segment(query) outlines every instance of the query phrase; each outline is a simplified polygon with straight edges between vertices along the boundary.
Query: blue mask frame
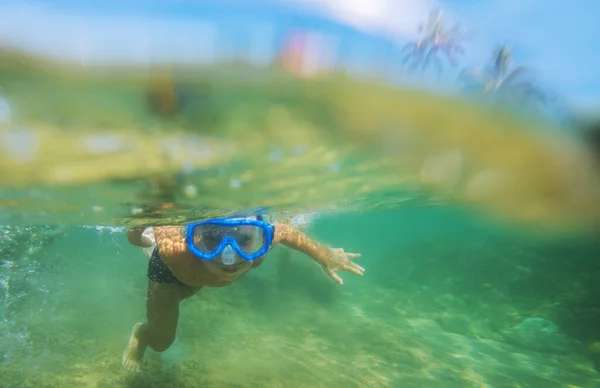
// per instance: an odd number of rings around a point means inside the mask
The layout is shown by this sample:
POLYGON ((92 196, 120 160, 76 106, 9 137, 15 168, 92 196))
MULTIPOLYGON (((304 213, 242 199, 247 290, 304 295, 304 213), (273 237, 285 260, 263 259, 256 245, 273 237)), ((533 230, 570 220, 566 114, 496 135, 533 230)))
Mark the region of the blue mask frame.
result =
POLYGON ((204 260, 211 260, 223 252, 226 246, 230 245, 241 258, 247 261, 252 261, 266 254, 271 247, 274 235, 274 227, 258 217, 258 219, 212 219, 193 223, 186 225, 186 242, 189 250, 196 256, 204 260), (202 252, 195 247, 194 240, 194 229, 201 225, 211 225, 235 227, 236 226, 254 226, 263 229, 265 242, 263 247, 258 251, 252 254, 249 254, 243 251, 232 237, 226 236, 215 250, 209 253, 202 252))

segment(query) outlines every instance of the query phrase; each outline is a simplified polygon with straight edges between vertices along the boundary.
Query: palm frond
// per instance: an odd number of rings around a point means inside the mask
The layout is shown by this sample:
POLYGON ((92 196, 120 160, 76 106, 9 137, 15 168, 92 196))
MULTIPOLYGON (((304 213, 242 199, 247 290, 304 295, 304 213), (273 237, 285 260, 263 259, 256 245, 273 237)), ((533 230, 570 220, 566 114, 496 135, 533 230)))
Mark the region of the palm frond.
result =
POLYGON ((523 102, 532 101, 536 103, 545 103, 548 99, 547 95, 540 90, 534 82, 530 80, 529 69, 524 66, 520 66, 512 67, 512 59, 510 49, 506 44, 495 49, 491 57, 489 65, 483 71, 478 69, 468 69, 462 71, 459 79, 464 86, 463 89, 470 90, 483 90, 484 94, 490 93, 498 103, 518 104, 523 102))
POLYGON ((509 72, 509 74, 504 77, 504 83, 509 85, 514 83, 516 81, 521 77, 528 75, 529 71, 529 69, 524 66, 518 66, 509 72))
POLYGON ((403 47, 401 53, 405 54, 403 61, 404 65, 411 63, 416 67, 420 67, 423 71, 432 63, 440 72, 442 68, 442 59, 446 59, 455 67, 458 62, 458 56, 464 54, 464 49, 461 44, 462 39, 465 34, 458 24, 448 29, 444 24, 442 11, 438 8, 431 9, 427 22, 418 26, 418 30, 420 37, 417 42, 410 42, 403 47))
POLYGON ((422 71, 423 69, 424 71, 431 61, 434 56, 435 58, 435 53, 434 50, 436 49, 432 46, 431 48, 430 46, 425 57, 422 62, 422 71))
POLYGON ((444 53, 449 61, 453 66, 457 66, 458 62, 457 56, 458 52, 455 47, 449 46, 443 46, 439 47, 439 50, 444 53))

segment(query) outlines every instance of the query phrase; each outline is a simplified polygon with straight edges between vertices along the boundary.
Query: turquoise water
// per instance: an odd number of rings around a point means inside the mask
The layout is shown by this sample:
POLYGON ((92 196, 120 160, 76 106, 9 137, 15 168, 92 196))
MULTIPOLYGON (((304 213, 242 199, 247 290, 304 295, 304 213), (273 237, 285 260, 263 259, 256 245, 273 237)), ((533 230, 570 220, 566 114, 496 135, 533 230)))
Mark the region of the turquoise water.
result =
MULTIPOLYGON (((215 36, 204 30, 155 29, 131 31, 111 18, 118 9, 94 5, 98 24, 63 27, 76 20, 62 11, 81 12, 66 0, 61 10, 0 8, 60 29, 37 29, 20 42, 17 21, 0 32, 0 385, 6 387, 480 387, 600 387, 600 299, 597 226, 600 219, 600 178, 594 156, 579 130, 551 105, 539 112, 514 99, 507 102, 439 93, 392 83, 384 77, 397 66, 392 42, 294 11, 262 10, 275 21, 271 63, 243 65, 244 37, 262 38, 246 15, 221 6, 204 9, 203 18, 214 17, 215 36), (276 247, 262 265, 228 288, 205 288, 182 304, 176 342, 163 354, 147 350, 141 373, 128 372, 119 365, 134 323, 145 320, 148 260, 141 249, 128 244, 124 229, 130 226, 182 225, 191 220, 259 209, 279 221, 291 222, 320 243, 363 254, 356 262, 367 269, 363 277, 341 272, 345 284, 339 287, 310 258, 283 246, 276 247), (356 47, 368 50, 372 71, 358 75, 341 66, 317 75, 304 75, 278 45, 294 35, 293 25, 339 34, 341 53, 361 59, 356 47), (181 62, 183 55, 209 55, 194 46, 208 36, 215 38, 224 57, 209 63, 181 62), (117 53, 134 61, 115 68, 107 65, 117 53), (164 55, 161 61, 140 49, 149 42, 164 55), (41 37, 53 42, 39 46, 41 37)), ((163 13, 176 19, 189 3, 140 11, 140 21, 163 13)), ((512 64, 507 50, 500 50, 503 65, 512 64)), ((413 87, 423 78, 409 72, 413 87)))
MULTIPOLYGON (((161 354, 148 351, 142 373, 125 372, 119 364, 132 324, 144 318, 147 260, 140 249, 130 245, 120 230, 68 227, 53 232, 53 239, 37 250, 40 241, 26 239, 10 257, 3 250, 2 359, 2 387, 174 387, 301 386, 460 387, 596 387, 600 377, 594 366, 593 344, 599 339, 595 304, 598 242, 593 240, 528 238, 452 208, 436 207, 360 214, 331 215, 313 221, 306 231, 317 240, 363 254, 360 263, 367 269, 363 278, 344 273, 345 285, 337 287, 309 258, 281 246, 270 254, 266 263, 229 288, 205 289, 182 304, 179 332, 172 348, 161 354), (551 321, 540 324, 535 318, 551 321)), ((21 237, 35 232, 23 231, 21 237)))

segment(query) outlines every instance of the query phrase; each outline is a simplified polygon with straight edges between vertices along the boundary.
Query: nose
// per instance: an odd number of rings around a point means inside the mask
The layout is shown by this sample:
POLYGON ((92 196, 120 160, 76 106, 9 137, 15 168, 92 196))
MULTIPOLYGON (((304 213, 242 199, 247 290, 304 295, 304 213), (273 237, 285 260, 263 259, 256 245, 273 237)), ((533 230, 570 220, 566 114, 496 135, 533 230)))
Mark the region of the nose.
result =
POLYGON ((229 245, 227 245, 224 249, 221 255, 221 260, 223 264, 228 265, 233 265, 235 262, 236 257, 236 253, 233 248, 229 245))

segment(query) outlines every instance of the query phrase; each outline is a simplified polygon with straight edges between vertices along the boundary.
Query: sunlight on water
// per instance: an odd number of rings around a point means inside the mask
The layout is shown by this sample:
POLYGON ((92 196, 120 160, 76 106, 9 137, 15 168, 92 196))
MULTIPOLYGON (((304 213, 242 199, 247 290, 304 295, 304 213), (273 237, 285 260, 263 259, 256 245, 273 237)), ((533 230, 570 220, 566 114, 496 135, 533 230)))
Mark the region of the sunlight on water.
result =
MULTIPOLYGON (((267 6, 260 2, 227 4, 187 2, 139 7, 62 2, 0 5, 0 237, 0 386, 5 387, 512 387, 597 387, 600 383, 600 315, 598 307, 600 188, 596 132, 580 130, 598 124, 552 95, 550 86, 537 82, 519 62, 526 56, 507 43, 481 54, 477 35, 452 18, 479 24, 478 5, 446 4, 451 12, 412 1, 362 3, 282 1, 267 6), (165 352, 146 351, 142 373, 127 372, 119 363, 133 324, 146 318, 147 275, 152 248, 139 249, 127 242, 126 226, 182 225, 190 221, 240 212, 267 212, 272 220, 288 223, 326 245, 363 254, 356 262, 367 269, 363 277, 341 272, 345 284, 340 288, 304 255, 285 247, 275 247, 265 264, 229 287, 206 287, 183 304, 175 343, 165 352)), ((568 103, 583 98, 557 84, 568 103)))

